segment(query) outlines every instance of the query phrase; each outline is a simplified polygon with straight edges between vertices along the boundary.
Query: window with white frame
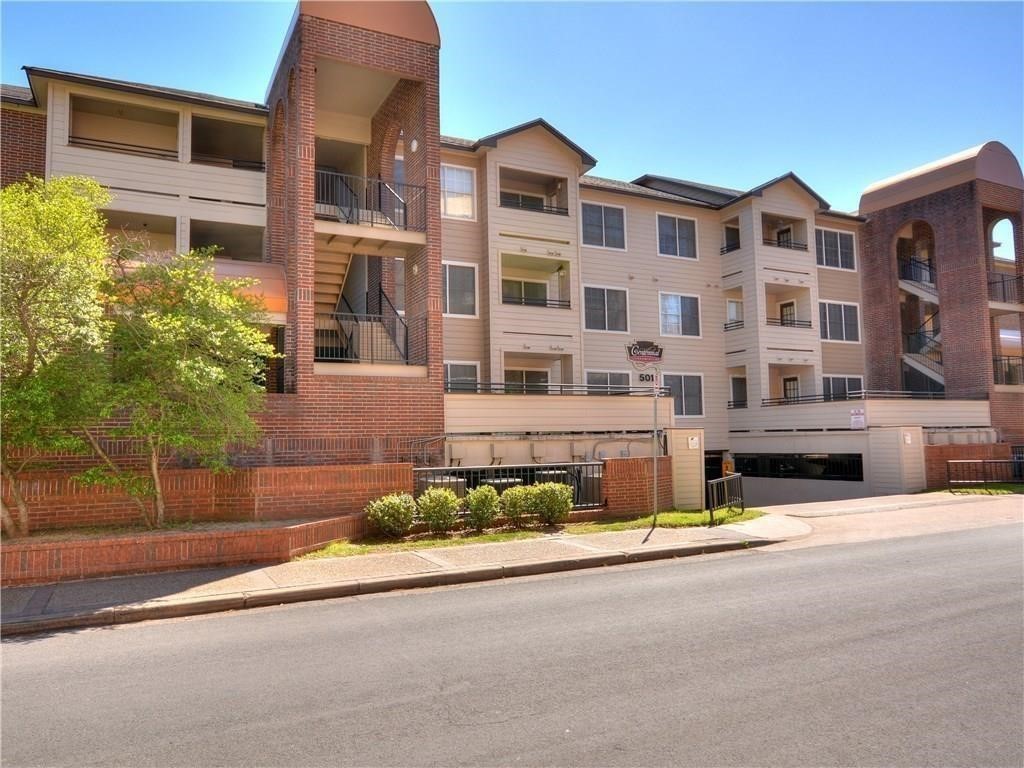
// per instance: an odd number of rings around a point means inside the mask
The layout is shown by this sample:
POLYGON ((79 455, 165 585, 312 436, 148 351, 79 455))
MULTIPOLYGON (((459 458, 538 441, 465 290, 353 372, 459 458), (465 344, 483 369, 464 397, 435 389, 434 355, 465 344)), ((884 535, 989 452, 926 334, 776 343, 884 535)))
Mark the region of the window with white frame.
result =
POLYGON ((476 316, 476 266, 472 265, 443 262, 442 267, 442 285, 443 313, 447 315, 468 316, 476 316))
POLYGON ((728 324, 738 324, 742 325, 744 319, 743 308, 743 301, 738 299, 727 299, 727 315, 726 319, 728 324))
POLYGON ((660 297, 660 318, 661 334, 668 336, 701 336, 700 313, 700 302, 698 297, 685 295, 662 293, 660 297))
POLYGON ((589 388, 588 394, 598 394, 602 392, 627 391, 630 385, 630 374, 626 372, 602 371, 587 371, 586 376, 586 383, 589 388))
POLYGON ((441 193, 441 216, 448 218, 475 219, 474 191, 475 172, 472 168, 442 164, 440 181, 441 193))
POLYGON ((674 407, 674 415, 679 416, 703 416, 703 399, 702 376, 698 374, 663 374, 663 386, 667 387, 673 399, 674 407))
POLYGON ((819 305, 820 336, 822 340, 855 342, 860 342, 859 331, 858 305, 823 301, 819 305))
POLYGON ((512 278, 503 278, 502 283, 502 301, 506 304, 515 304, 531 306, 546 306, 548 297, 548 284, 540 281, 534 281, 512 278))
POLYGON ((659 255, 693 259, 697 259, 696 223, 693 219, 681 218, 662 214, 658 214, 657 218, 658 238, 658 251, 659 255))
POLYGON ((590 203, 582 203, 582 237, 584 245, 620 249, 625 249, 624 209, 619 207, 599 205, 590 203))
POLYGON ((823 378, 823 395, 825 400, 845 400, 856 393, 862 392, 863 388, 863 378, 859 376, 845 376, 825 375, 823 378))
POLYGON ((591 330, 627 332, 628 328, 628 317, 627 294, 626 290, 599 287, 585 286, 584 291, 585 317, 585 329, 591 330))
POLYGON ((818 228, 816 232, 816 257, 818 266, 849 270, 855 270, 854 238, 851 233, 818 228))
POLYGON ((545 370, 515 369, 504 369, 504 376, 505 391, 509 393, 530 394, 547 393, 549 381, 549 371, 545 370))
POLYGON ((445 361, 444 366, 444 376, 445 386, 448 391, 467 391, 476 392, 479 378, 479 362, 467 362, 445 361))

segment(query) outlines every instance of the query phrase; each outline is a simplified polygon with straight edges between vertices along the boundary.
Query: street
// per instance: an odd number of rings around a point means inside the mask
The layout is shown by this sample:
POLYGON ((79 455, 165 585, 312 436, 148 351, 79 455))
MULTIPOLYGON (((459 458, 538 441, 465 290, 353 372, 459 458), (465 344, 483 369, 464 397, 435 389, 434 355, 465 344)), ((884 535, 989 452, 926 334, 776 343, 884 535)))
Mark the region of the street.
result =
POLYGON ((3 643, 3 765, 201 766, 210 765, 507 765, 1019 766, 1024 763, 1024 574, 1022 526, 1015 524, 853 543, 746 551, 469 586, 363 597, 15 639, 3 643))

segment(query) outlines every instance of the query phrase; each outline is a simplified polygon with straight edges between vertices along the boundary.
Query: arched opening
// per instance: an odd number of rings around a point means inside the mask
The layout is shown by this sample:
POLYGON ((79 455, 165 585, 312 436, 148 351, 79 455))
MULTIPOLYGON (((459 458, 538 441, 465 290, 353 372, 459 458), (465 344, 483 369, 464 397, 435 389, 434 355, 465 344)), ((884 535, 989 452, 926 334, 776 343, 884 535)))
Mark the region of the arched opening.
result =
POLYGON ((937 300, 935 257, 935 237, 932 227, 925 221, 917 220, 906 223, 897 233, 895 241, 896 258, 900 284, 900 323, 902 339, 902 388, 906 391, 942 391, 944 387, 942 352, 941 320, 937 300))
POLYGON ((989 250, 994 262, 1001 263, 1015 264, 1017 257, 1015 243, 1013 222, 1008 216, 998 220, 992 225, 989 235, 989 250))

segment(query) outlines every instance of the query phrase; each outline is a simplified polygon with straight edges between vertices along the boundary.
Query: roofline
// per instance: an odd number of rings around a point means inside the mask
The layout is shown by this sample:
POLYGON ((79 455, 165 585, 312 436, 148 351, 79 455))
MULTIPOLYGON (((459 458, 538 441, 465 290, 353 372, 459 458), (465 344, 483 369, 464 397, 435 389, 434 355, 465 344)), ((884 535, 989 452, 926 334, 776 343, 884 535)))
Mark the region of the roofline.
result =
POLYGON ((783 175, 770 180, 758 186, 753 188, 722 205, 721 207, 728 206, 752 196, 761 196, 762 191, 769 187, 786 180, 791 180, 795 182, 819 203, 820 210, 827 211, 831 209, 831 205, 793 172, 791 171, 783 175))
POLYGON ((29 107, 39 107, 34 94, 29 85, 30 96, 27 98, 21 98, 8 94, 0 93, 0 102, 29 107))
POLYGON ((473 152, 482 147, 496 147, 499 140, 508 136, 536 127, 540 127, 546 130, 576 153, 588 170, 594 167, 597 163, 596 159, 541 117, 483 137, 475 141, 469 146, 458 145, 442 142, 442 146, 447 148, 473 152))
POLYGON ((587 183, 585 176, 581 176, 579 182, 580 186, 597 191, 624 195, 674 204, 688 205, 713 210, 717 208, 711 204, 677 196, 669 196, 669 192, 660 195, 648 194, 633 190, 603 186, 599 184, 587 183))
POLYGON ((100 77, 27 66, 23 66, 37 104, 40 103, 31 80, 34 76, 140 95, 150 96, 168 100, 189 103, 231 111, 266 116, 270 110, 264 105, 259 103, 228 100, 209 94, 172 90, 158 86, 153 86, 100 77))
POLYGON ((837 218, 863 223, 867 221, 868 217, 859 214, 836 211, 831 209, 823 209, 816 212, 819 215, 837 218))

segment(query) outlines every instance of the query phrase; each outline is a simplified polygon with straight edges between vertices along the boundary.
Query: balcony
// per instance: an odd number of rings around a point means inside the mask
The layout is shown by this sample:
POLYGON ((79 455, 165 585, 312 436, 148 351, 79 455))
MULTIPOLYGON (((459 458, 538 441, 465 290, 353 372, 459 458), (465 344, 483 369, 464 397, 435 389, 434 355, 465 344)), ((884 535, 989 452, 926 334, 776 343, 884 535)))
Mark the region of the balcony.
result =
POLYGON ((811 321, 798 319, 789 317, 784 317, 778 318, 770 317, 766 319, 766 324, 770 326, 809 329, 813 328, 811 321))
POLYGON ((357 313, 343 296, 339 302, 338 311, 330 313, 317 313, 314 317, 314 362, 421 366, 426 364, 424 352, 426 348, 426 317, 408 317, 400 316, 385 295, 381 293, 382 299, 379 313, 357 313))
POLYGON ((418 232, 426 232, 426 190, 423 186, 404 184, 323 170, 315 170, 315 216, 320 219, 332 220, 351 225, 418 232))
POLYGON ((770 238, 763 238, 763 245, 800 251, 808 251, 808 244, 787 238, 780 238, 776 239, 770 238))
POLYGON ((993 358, 993 368, 994 384, 1001 385, 1019 385, 1024 384, 1024 356, 1001 356, 993 358))
POLYGON ((194 115, 191 120, 191 163, 260 172, 265 170, 263 155, 264 143, 264 129, 262 125, 234 122, 194 115))
POLYGON ((741 319, 727 322, 723 324, 723 331, 729 331, 741 329, 744 327, 744 321, 741 319))
POLYGON ((555 215, 568 216, 569 211, 567 207, 548 205, 543 197, 502 191, 500 195, 500 207, 531 211, 555 215))
POLYGON ((498 175, 499 197, 499 207, 504 208, 560 216, 568 216, 568 179, 566 178, 512 168, 500 167, 498 175))
POLYGON ((909 257, 898 259, 898 265, 899 279, 931 286, 935 286, 935 269, 933 264, 929 261, 924 261, 909 257))
POLYGON ((516 296, 502 295, 502 304, 508 305, 570 309, 572 303, 567 299, 538 298, 525 296, 516 296))
POLYGON ((178 113, 134 104, 76 95, 71 96, 70 103, 71 111, 68 144, 72 146, 174 161, 178 159, 178 113))
POLYGON ((1024 277, 1006 274, 989 273, 988 285, 989 301, 1010 304, 1024 304, 1024 277))
POLYGON ((761 227, 762 241, 765 246, 800 251, 808 252, 808 226, 806 220, 764 211, 761 215, 761 227))

